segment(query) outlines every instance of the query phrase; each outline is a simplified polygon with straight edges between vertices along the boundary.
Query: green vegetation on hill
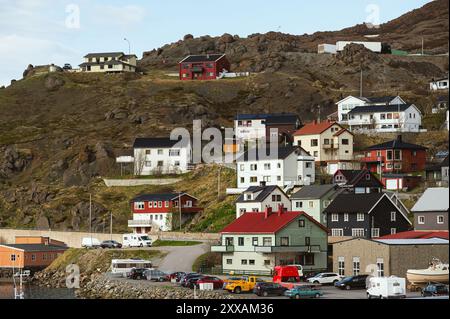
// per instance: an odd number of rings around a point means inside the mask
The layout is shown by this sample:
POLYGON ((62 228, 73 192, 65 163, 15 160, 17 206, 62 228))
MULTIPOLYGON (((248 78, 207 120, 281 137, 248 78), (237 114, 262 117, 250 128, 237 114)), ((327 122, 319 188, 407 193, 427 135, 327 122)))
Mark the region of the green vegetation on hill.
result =
POLYGON ((152 247, 169 247, 169 246, 174 247, 181 246, 195 246, 201 244, 201 242, 195 241, 176 241, 160 240, 156 240, 152 245, 152 247))

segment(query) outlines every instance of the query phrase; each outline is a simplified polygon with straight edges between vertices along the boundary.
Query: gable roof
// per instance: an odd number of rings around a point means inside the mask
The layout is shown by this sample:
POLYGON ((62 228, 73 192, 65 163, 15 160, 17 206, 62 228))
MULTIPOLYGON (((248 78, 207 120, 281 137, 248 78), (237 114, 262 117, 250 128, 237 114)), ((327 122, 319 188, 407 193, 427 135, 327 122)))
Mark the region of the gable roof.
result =
POLYGON ((271 193, 277 189, 278 189, 287 197, 280 187, 276 186, 253 186, 251 187, 250 187, 242 193, 236 201, 238 203, 260 202, 264 201, 271 193), (250 193, 257 193, 260 192, 257 197, 252 200, 245 200, 245 194, 250 193))
POLYGON ((1 246, 12 248, 17 250, 21 250, 25 252, 39 252, 58 251, 64 251, 68 249, 68 247, 52 245, 38 244, 2 244, 1 246))
POLYGON ((449 206, 449 188, 428 188, 411 210, 413 213, 420 212, 448 212, 449 206))
POLYGON ((325 210, 324 212, 328 214, 351 213, 363 213, 368 214, 373 208, 385 195, 382 193, 358 194, 353 193, 349 194, 345 193, 346 194, 339 194, 331 203, 325 210))
POLYGON ((427 148, 423 146, 420 145, 403 142, 402 137, 400 134, 397 139, 383 143, 371 146, 372 147, 367 148, 367 150, 375 150, 396 149, 402 149, 421 150, 426 150, 427 148))
POLYGON ((252 234, 275 234, 287 226, 297 218, 302 216, 305 217, 326 232, 328 232, 327 228, 313 219, 313 218, 304 212, 284 212, 279 216, 277 212, 273 212, 265 219, 265 213, 246 213, 223 229, 220 233, 225 234, 239 234, 243 233, 252 234))
POLYGON ((353 238, 346 240, 337 242, 332 245, 339 245, 350 242, 355 241, 364 241, 377 243, 385 245, 448 245, 449 241, 445 239, 437 238, 430 238, 408 239, 377 239, 357 238, 353 238))
MULTIPOLYGON (((134 149, 145 148, 171 148, 175 146, 176 144, 180 142, 180 140, 172 140, 169 138, 136 138, 133 147, 134 149)), ((181 145, 184 146, 188 146, 186 145, 181 145)))
POLYGON ((266 124, 268 125, 279 124, 295 124, 300 120, 297 114, 291 113, 270 113, 266 114, 238 114, 235 118, 235 120, 266 120, 266 124))
POLYGON ((337 172, 336 170, 335 176, 339 174, 342 174, 348 182, 354 179, 361 171, 362 170, 338 170, 337 172))
POLYGON ((130 201, 131 203, 138 202, 144 202, 149 201, 147 202, 156 201, 170 201, 176 199, 177 199, 181 196, 188 196, 192 198, 197 199, 196 198, 186 193, 163 193, 159 194, 146 194, 140 195, 134 198, 130 201))
POLYGON ((423 239, 434 238, 449 239, 449 232, 447 231, 430 232, 426 231, 407 231, 405 232, 397 233, 392 235, 388 235, 378 238, 381 239, 423 239))
POLYGON ((308 123, 296 132, 295 131, 294 136, 310 135, 314 135, 321 134, 334 125, 337 125, 342 128, 337 122, 327 121, 323 122, 319 122, 321 123, 314 122, 308 123))
POLYGON ((221 58, 227 56, 224 54, 207 54, 203 55, 190 55, 183 59, 180 63, 187 62, 195 63, 198 62, 213 62, 217 61, 221 58))
POLYGON ((340 104, 351 98, 354 98, 367 103, 378 104, 382 104, 380 103, 387 104, 391 103, 394 99, 398 98, 402 101, 401 97, 397 96, 390 96, 370 97, 361 97, 349 96, 337 102, 336 104, 340 104))
POLYGON ((89 53, 83 57, 86 58, 92 58, 109 57, 117 57, 126 55, 122 52, 106 52, 104 53, 89 53))
POLYGON ((359 106, 352 109, 348 114, 354 114, 371 113, 392 112, 403 112, 410 108, 410 107, 414 107, 417 109, 413 104, 403 104, 399 105, 373 105, 359 106))
MULTIPOLYGON (((304 150, 300 147, 296 146, 278 146, 278 155, 270 154, 265 157, 260 159, 262 160, 283 160, 290 156, 293 152, 304 150)), ((235 161, 237 162, 256 161, 260 160, 259 148, 254 148, 252 149, 247 151, 240 157, 235 161), (250 154, 253 158, 249 160, 249 159, 250 154)), ((266 150, 266 151, 270 153, 270 149, 268 146, 266 150)))
POLYGON ((341 173, 343 174, 347 181, 345 185, 348 186, 376 186, 383 187, 383 185, 381 181, 370 171, 366 169, 361 169, 363 170, 338 170, 335 174, 341 173), (366 180, 365 177, 368 173, 370 176, 370 180, 366 180))
POLYGON ((328 193, 333 190, 338 190, 336 189, 336 185, 331 184, 328 184, 324 185, 313 185, 305 186, 297 192, 291 196, 291 199, 319 199, 326 195, 328 193))

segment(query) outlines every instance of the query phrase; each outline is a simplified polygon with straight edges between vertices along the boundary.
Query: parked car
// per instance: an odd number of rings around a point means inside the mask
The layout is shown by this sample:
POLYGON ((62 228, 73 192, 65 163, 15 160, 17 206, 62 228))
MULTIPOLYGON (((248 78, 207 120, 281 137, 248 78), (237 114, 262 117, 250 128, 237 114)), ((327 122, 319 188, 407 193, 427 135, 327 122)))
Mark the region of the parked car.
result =
POLYGON ((130 273, 127 274, 127 278, 134 280, 145 280, 147 279, 145 273, 148 269, 144 268, 133 268, 130 273))
POLYGON ((194 287, 198 287, 197 285, 197 281, 204 278, 206 276, 198 274, 197 275, 189 277, 185 282, 184 287, 191 288, 189 289, 194 289, 194 287))
POLYGON ((298 271, 299 276, 302 277, 304 276, 303 270, 303 266, 301 265, 288 265, 291 266, 296 267, 298 271))
POLYGON ((185 275, 181 278, 180 282, 181 286, 186 287, 186 284, 188 280, 192 278, 197 277, 197 278, 201 276, 200 274, 196 273, 190 273, 185 275))
POLYGON ((205 284, 209 283, 213 284, 213 288, 216 289, 222 289, 224 282, 223 280, 217 277, 208 276, 204 276, 206 277, 200 278, 196 281, 197 288, 198 286, 199 288, 200 284, 205 284))
POLYGON ((63 70, 72 70, 72 68, 71 64, 67 63, 65 65, 64 63, 63 70))
POLYGON ((301 277, 299 273, 298 268, 297 266, 276 266, 274 269, 273 282, 275 283, 300 282, 301 277))
POLYGON ((323 296, 323 292, 311 286, 299 286, 287 291, 283 294, 286 296, 292 299, 313 298, 319 298, 323 296))
POLYGON ((107 241, 103 241, 100 245, 100 247, 105 249, 110 248, 108 249, 122 248, 122 244, 119 243, 119 242, 112 240, 105 240, 107 241))
POLYGON ((178 282, 181 280, 182 276, 186 274, 185 272, 176 272, 169 274, 169 280, 172 280, 175 279, 177 283, 178 282))
POLYGON ((306 280, 310 283, 326 285, 324 284, 333 284, 333 285, 337 282, 341 281, 344 277, 345 276, 341 276, 336 273, 320 273, 306 280))
POLYGON ((101 244, 101 242, 96 238, 87 237, 82 239, 82 247, 84 248, 93 249, 100 248, 101 244))
POLYGON ((151 270, 146 270, 144 274, 145 274, 146 279, 150 281, 156 281, 160 282, 169 281, 169 275, 159 270, 153 269, 149 269, 151 270))
POLYGON ((357 275, 359 276, 354 276, 346 277, 340 281, 339 281, 334 284, 337 288, 349 290, 354 289, 366 289, 367 285, 366 280, 367 282, 368 275, 357 275))
POLYGON ((288 289, 279 284, 275 283, 257 283, 253 291, 257 296, 260 296, 267 297, 271 295, 279 296, 283 296, 284 294, 288 289))
POLYGON ((422 297, 426 297, 443 296, 448 296, 449 294, 449 290, 447 286, 443 284, 429 284, 423 289, 421 293, 422 297))

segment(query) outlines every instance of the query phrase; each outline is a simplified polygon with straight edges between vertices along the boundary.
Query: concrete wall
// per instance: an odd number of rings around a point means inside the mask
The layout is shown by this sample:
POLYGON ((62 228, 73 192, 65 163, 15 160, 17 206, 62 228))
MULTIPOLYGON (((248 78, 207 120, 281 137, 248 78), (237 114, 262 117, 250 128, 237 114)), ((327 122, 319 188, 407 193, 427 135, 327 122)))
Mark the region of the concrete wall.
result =
POLYGON ((181 179, 173 178, 169 178, 165 179, 128 179, 120 180, 122 179, 117 180, 111 179, 104 179, 104 182, 107 187, 132 187, 146 185, 169 185, 177 183, 181 181, 181 179))

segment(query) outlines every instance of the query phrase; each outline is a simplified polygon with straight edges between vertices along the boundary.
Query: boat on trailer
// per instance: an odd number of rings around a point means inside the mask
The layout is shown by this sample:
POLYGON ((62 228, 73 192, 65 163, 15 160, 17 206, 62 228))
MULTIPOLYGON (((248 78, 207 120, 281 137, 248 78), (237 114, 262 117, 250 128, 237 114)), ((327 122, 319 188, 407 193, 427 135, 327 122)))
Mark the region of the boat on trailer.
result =
POLYGON ((434 282, 446 284, 450 283, 449 282, 449 264, 444 264, 438 259, 433 259, 431 263, 429 268, 425 269, 412 269, 407 271, 407 278, 409 282, 413 285, 428 284, 426 283, 434 282))

